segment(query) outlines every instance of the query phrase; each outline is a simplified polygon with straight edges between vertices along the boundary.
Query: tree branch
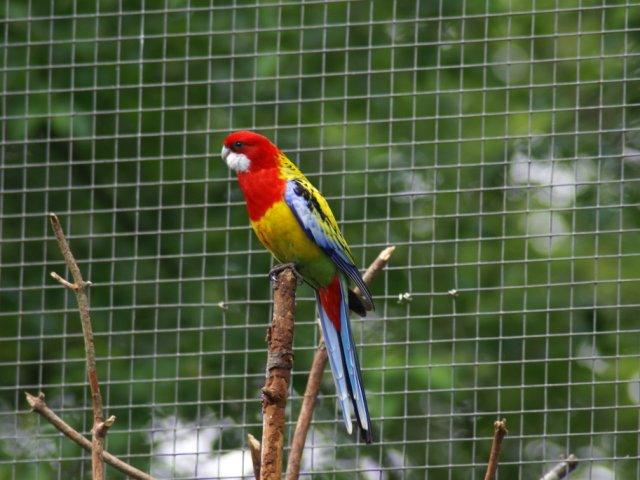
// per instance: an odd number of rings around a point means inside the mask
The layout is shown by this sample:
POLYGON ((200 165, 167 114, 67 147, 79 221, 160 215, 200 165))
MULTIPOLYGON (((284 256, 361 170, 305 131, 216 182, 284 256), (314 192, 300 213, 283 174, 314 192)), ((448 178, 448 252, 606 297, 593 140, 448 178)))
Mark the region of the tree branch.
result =
MULTIPOLYGON (((58 430, 86 451, 92 452, 92 442, 90 441, 70 426, 50 409, 44 400, 45 396, 42 392, 36 397, 27 392, 25 394, 32 411, 37 413, 45 419, 58 430)), ((102 459, 108 464, 130 477, 139 480, 155 480, 155 478, 126 463, 115 456, 106 451, 102 451, 102 459)))
POLYGON ((60 249, 73 277, 74 283, 72 284, 61 277, 55 272, 51 273, 52 277, 75 293, 80 315, 84 340, 88 380, 90 385, 93 409, 92 448, 92 471, 94 480, 104 480, 104 464, 102 460, 102 453, 104 449, 105 438, 109 428, 115 420, 114 416, 105 423, 102 400, 97 373, 95 349, 89 309, 89 303, 87 291, 92 282, 84 281, 81 272, 68 244, 58 217, 54 213, 50 213, 51 224, 60 249))
POLYGON ((484 478, 484 480, 494 480, 498 465, 502 442, 505 436, 508 432, 506 428, 506 419, 503 418, 502 420, 494 422, 494 434, 490 456, 487 468, 484 478))
MULTIPOLYGON (((318 396, 321 382, 328 358, 322 338, 315 353, 303 399, 291 446, 286 473, 286 480, 297 480, 301 466, 301 462, 307 435, 310 426, 318 396)), ((384 269, 396 247, 390 246, 383 250, 364 273, 363 280, 369 286, 378 274, 384 269)), ((354 290, 359 293, 358 289, 354 290)))
POLYGON ((287 267, 278 274, 274 285, 274 306, 272 324, 267 333, 268 350, 267 375, 265 385, 262 390, 263 396, 262 404, 263 420, 262 448, 260 466, 260 478, 264 480, 280 479, 282 475, 282 466, 284 439, 285 411, 293 361, 293 354, 292 350, 294 326, 295 296, 297 280, 292 268, 287 267))
POLYGON ((295 480, 298 478, 301 466, 301 462, 307 435, 311 422, 320 387, 323 374, 328 359, 328 355, 324 343, 321 343, 316 350, 305 390, 302 404, 295 430, 287 465, 286 480, 295 480))
POLYGON ((574 454, 570 454, 568 457, 556 465, 540 479, 542 480, 561 480, 565 478, 577 467, 578 463, 578 458, 574 454))
MULTIPOLYGON (((378 275, 387 265, 392 255, 396 248, 395 246, 391 246, 384 248, 380 253, 367 269, 363 275, 363 279, 366 285, 369 286, 371 285, 373 281, 378 275)), ((355 288, 356 293, 359 293, 359 289, 355 288)))
POLYGON ((251 455, 252 463, 256 480, 260 480, 261 444, 252 434, 247 434, 247 443, 248 443, 251 455))

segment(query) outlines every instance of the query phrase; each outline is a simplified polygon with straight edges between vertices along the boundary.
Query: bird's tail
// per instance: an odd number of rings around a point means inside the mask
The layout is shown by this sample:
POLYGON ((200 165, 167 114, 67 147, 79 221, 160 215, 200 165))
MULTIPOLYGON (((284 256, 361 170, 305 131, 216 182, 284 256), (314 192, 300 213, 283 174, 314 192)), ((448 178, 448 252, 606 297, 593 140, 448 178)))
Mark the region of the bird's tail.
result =
POLYGON ((349 319, 347 280, 342 273, 338 272, 331 283, 327 287, 318 289, 316 293, 319 314, 325 342, 338 396, 342 407, 344 421, 348 432, 352 432, 351 412, 355 409, 356 418, 359 425, 362 439, 371 444, 371 422, 359 364, 349 319))

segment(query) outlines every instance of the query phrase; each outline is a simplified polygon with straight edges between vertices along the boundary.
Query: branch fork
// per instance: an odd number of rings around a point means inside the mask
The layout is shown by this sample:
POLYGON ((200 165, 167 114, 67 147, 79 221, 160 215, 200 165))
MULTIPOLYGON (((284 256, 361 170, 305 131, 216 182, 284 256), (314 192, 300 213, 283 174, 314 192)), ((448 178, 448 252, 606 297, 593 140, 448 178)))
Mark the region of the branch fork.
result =
POLYGON ((65 279, 55 272, 50 273, 51 277, 67 288, 74 292, 78 305, 82 327, 84 341, 87 372, 91 393, 93 412, 92 440, 90 441, 66 423, 46 405, 44 392, 34 396, 27 392, 25 393, 32 412, 38 413, 62 433, 84 449, 91 452, 92 468, 92 480, 104 480, 104 461, 132 478, 144 480, 155 480, 151 476, 131 466, 104 450, 105 440, 109 430, 117 419, 114 415, 104 419, 102 399, 98 378, 96 363, 96 357, 87 291, 92 284, 84 280, 78 265, 66 239, 60 222, 56 214, 50 213, 50 219, 52 228, 62 254, 73 277, 73 283, 65 279))
MULTIPOLYGON (((293 359, 292 349, 296 284, 299 280, 294 265, 279 265, 270 272, 270 276, 275 282, 273 324, 267 329, 266 340, 269 346, 267 362, 267 382, 262 390, 263 398, 263 429, 262 446, 252 435, 248 435, 248 444, 253 463, 255 479, 280 479, 282 474, 282 462, 284 439, 285 410, 293 359), (279 382, 275 389, 271 384, 276 378, 279 382), (278 408, 274 417, 274 407, 278 408)), ((314 357, 293 439, 286 472, 286 480, 294 480, 298 478, 307 434, 312 418, 328 356, 323 339, 321 338, 314 357)), ((396 247, 390 246, 382 251, 363 275, 364 282, 368 285, 387 264, 396 247)))
MULTIPOLYGON (((269 346, 265 386, 262 390, 263 398, 263 429, 262 446, 252 435, 247 436, 252 458, 256 480, 281 478, 284 439, 285 410, 293 363, 293 353, 292 349, 295 301, 295 291, 300 278, 292 265, 283 265, 281 269, 271 273, 274 277, 274 309, 272 326, 268 329, 266 340, 269 346)), ((62 433, 84 449, 92 453, 93 480, 104 480, 104 461, 132 478, 147 480, 156 480, 149 475, 131 466, 104 450, 105 438, 116 419, 115 415, 104 419, 102 401, 98 379, 87 292, 92 283, 84 280, 66 239, 58 218, 52 213, 50 219, 59 246, 73 278, 73 282, 68 281, 55 272, 51 272, 51 276, 62 285, 75 293, 81 318, 85 347, 88 379, 90 385, 94 416, 91 441, 68 425, 47 406, 43 392, 35 396, 25 393, 32 412, 38 413, 62 433)), ((287 479, 298 479, 303 450, 318 394, 323 373, 328 359, 322 337, 314 358, 293 440, 287 468, 287 479)), ((382 251, 362 277, 368 286, 373 279, 387 264, 395 248, 391 246, 382 251)))
POLYGON ((53 270, 50 274, 52 278, 53 278, 61 284, 76 293, 82 289, 86 289, 93 284, 89 281, 85 281, 80 284, 76 283, 72 283, 68 281, 55 272, 53 270))

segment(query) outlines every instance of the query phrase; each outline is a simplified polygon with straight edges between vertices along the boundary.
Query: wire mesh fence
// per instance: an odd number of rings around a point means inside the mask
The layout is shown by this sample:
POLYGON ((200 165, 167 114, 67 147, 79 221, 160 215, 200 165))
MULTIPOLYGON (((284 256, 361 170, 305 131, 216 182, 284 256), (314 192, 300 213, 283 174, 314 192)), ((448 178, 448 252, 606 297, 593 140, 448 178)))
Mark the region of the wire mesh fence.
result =
MULTIPOLYGON (((91 478, 89 456, 28 409, 23 392, 44 392, 51 408, 82 433, 90 434, 92 414, 85 373, 82 335, 73 296, 48 277, 51 270, 68 275, 48 224, 48 212, 58 213, 85 276, 93 282, 90 297, 105 411, 118 419, 108 435, 107 450, 159 478, 252 478, 244 437, 261 432, 260 397, 266 357, 264 339, 271 303, 267 273, 273 262, 254 236, 235 180, 218 155, 223 137, 232 130, 254 129, 270 137, 326 195, 361 268, 389 244, 397 247, 389 266, 372 287, 377 309, 365 319, 353 321, 375 432, 372 446, 345 433, 329 375, 325 375, 303 461, 303 475, 319 478, 483 478, 495 419, 507 417, 509 432, 502 449, 498 478, 539 478, 565 454, 575 453, 580 464, 570 478, 640 478, 640 302, 640 115, 640 4, 626 1, 372 1, 74 1, 4 0, 0 9, 0 158, 0 478, 91 478)), ((318 337, 312 290, 300 286, 296 318, 295 361, 287 426, 289 439, 318 337)), ((124 478, 110 469, 107 478, 124 478)))

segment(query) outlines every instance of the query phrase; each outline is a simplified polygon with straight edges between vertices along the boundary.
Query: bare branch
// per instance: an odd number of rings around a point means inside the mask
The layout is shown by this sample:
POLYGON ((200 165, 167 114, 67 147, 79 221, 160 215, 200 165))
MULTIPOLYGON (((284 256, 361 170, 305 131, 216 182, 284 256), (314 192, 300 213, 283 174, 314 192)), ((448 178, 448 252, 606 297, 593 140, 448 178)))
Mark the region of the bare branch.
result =
POLYGON ((94 480, 104 480, 104 465, 102 459, 102 452, 104 448, 104 441, 108 428, 98 428, 104 421, 103 407, 96 366, 96 359, 92 328, 89 310, 89 302, 87 292, 90 282, 85 282, 67 241, 58 217, 54 213, 50 213, 50 221, 60 249, 74 280, 73 285, 56 274, 52 274, 53 278, 74 291, 78 305, 83 333, 88 377, 90 386, 93 407, 92 452, 92 471, 94 480))
POLYGON ((485 475, 484 480, 494 480, 498 465, 502 442, 505 436, 508 432, 506 428, 506 419, 503 418, 502 420, 494 422, 494 433, 490 457, 485 475))
POLYGON ((268 351, 267 374, 265 385, 262 390, 263 396, 263 423, 262 446, 260 466, 260 479, 280 479, 282 475, 282 466, 284 439, 285 411, 293 361, 292 345, 293 341, 295 302, 295 295, 297 284, 297 280, 292 268, 286 267, 277 275, 274 287, 274 304, 272 324, 267 333, 268 351))
POLYGON ((540 480, 561 480, 565 478, 577 467, 578 463, 578 458, 574 454, 570 454, 568 457, 556 465, 547 473, 540 480))
MULTIPOLYGON (((300 412, 294 433, 286 473, 286 480, 296 480, 299 476, 301 462, 307 435, 310 426, 318 396, 321 382, 328 358, 322 338, 316 351, 306 387, 300 412)), ((391 245, 383 250, 371 264, 363 275, 364 282, 369 286, 376 277, 386 266, 396 247, 391 245)), ((358 289, 354 290, 359 293, 358 289)))
MULTIPOLYGON (((44 400, 45 396, 42 392, 36 397, 27 392, 25 394, 32 411, 37 413, 45 419, 58 430, 79 446, 88 452, 92 452, 92 442, 90 441, 70 426, 50 409, 44 400)), ((102 451, 102 458, 105 462, 126 475, 132 478, 140 480, 156 480, 155 478, 126 463, 115 456, 106 451, 102 451)))
POLYGON ((247 436, 247 442, 251 453, 251 457, 255 476, 256 480, 260 480, 261 447, 260 443, 253 435, 249 434, 247 436))
POLYGON ((115 423, 116 417, 112 415, 108 419, 101 423, 96 426, 96 431, 98 435, 105 437, 109 428, 115 423))
POLYGON ((77 286, 76 284, 72 284, 55 272, 51 271, 53 272, 50 272, 51 277, 53 278, 61 284, 69 289, 73 291, 76 291, 78 287, 77 286))
POLYGON ((286 480, 296 480, 299 475, 304 447, 306 442, 306 438, 319 392, 323 373, 328 359, 328 355, 323 342, 316 350, 306 387, 300 412, 296 426, 289 456, 286 475, 286 480))
POLYGON ((366 285, 370 286, 372 282, 377 276, 387 265, 392 255, 396 248, 395 246, 389 246, 384 249, 369 266, 363 275, 363 279, 366 285))

